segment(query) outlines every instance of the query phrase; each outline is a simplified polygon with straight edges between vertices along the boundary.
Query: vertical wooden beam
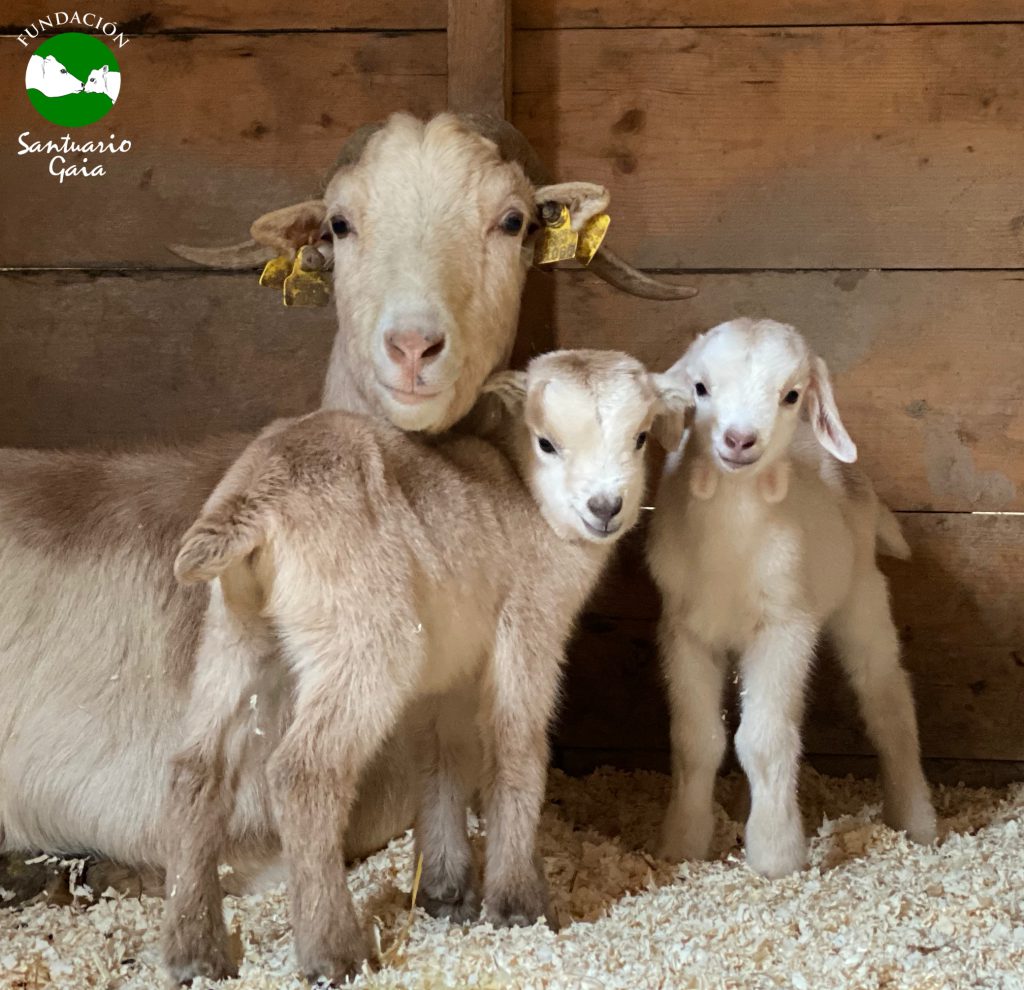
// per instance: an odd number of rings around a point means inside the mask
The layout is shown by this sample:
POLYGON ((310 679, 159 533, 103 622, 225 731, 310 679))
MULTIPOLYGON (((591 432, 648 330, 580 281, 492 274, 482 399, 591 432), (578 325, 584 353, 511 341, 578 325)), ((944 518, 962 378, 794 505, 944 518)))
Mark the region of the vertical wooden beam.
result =
POLYGON ((507 120, 511 111, 511 0, 449 0, 447 37, 448 51, 448 106, 452 111, 488 113, 507 120))

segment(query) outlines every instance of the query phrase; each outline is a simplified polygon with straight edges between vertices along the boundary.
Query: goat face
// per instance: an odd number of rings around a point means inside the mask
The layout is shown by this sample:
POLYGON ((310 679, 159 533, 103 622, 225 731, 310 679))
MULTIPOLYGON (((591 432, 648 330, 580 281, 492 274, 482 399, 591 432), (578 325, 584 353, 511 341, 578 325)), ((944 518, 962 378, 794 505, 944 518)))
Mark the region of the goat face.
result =
POLYGON ((692 388, 695 407, 693 430, 697 446, 723 473, 738 473, 763 469, 785 454, 793 439, 802 409, 806 409, 815 435, 824 448, 841 460, 853 461, 857 451, 839 419, 825 362, 812 355, 802 337, 792 327, 770 320, 741 319, 718 325, 696 339, 682 359, 667 374, 692 388))
POLYGON ((645 487, 645 450, 649 433, 653 433, 666 448, 678 444, 690 396, 665 376, 651 374, 635 359, 619 352, 578 350, 548 353, 533 360, 526 373, 508 372, 492 378, 484 388, 501 393, 509 406, 509 395, 518 392, 524 428, 519 455, 520 466, 549 525, 559 536, 601 543, 617 539, 636 523, 645 487))
MULTIPOLYGON (((435 432, 447 428, 469 411, 489 372, 507 361, 514 341, 522 285, 533 251, 530 235, 542 213, 548 223, 565 206, 574 232, 609 207, 608 189, 590 182, 552 183, 527 140, 510 124, 479 114, 442 114, 426 123, 398 112, 383 123, 366 125, 349 136, 333 168, 323 197, 278 209, 259 217, 251 226, 252 241, 220 248, 172 247, 181 256, 209 267, 250 268, 275 256, 293 258, 300 248, 316 243, 323 254, 332 256, 339 323, 323 394, 323 406, 383 415, 402 428, 435 432)), ((688 299, 697 290, 652 279, 603 248, 591 260, 590 271, 624 291, 654 299, 688 299)))
POLYGON ((508 361, 530 249, 526 242, 534 214, 533 189, 518 164, 502 161, 494 145, 447 116, 425 124, 401 115, 371 139, 358 164, 338 172, 326 189, 324 233, 333 245, 335 293, 346 365, 366 370, 360 383, 366 401, 403 429, 440 430, 462 417, 471 407, 487 374, 508 361))

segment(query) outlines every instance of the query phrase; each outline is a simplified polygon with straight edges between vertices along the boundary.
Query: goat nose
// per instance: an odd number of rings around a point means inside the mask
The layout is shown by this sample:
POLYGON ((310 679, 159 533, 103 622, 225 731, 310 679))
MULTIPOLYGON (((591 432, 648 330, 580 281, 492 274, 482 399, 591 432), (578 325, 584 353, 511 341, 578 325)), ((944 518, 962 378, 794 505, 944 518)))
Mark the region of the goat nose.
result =
POLYGON ((611 521, 622 509, 623 501, 621 497, 595 496, 588 499, 587 506, 593 515, 607 526, 611 521))
POLYGON ((438 357, 444 349, 445 337, 441 332, 426 332, 414 329, 407 330, 394 330, 387 333, 385 340, 388 356, 396 365, 426 365, 438 357))
POLYGON ((735 451, 744 450, 748 450, 756 444, 758 437, 756 432, 743 432, 734 429, 730 429, 725 432, 724 439, 725 443, 728 448, 735 451))

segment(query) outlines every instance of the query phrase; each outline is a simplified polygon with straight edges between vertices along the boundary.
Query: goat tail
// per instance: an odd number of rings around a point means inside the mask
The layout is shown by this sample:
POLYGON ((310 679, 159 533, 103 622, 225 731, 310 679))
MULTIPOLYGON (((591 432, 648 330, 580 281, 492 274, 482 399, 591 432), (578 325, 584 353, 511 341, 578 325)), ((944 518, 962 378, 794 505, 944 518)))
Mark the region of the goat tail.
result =
POLYGON ((909 559, 911 555, 911 549, 903 534, 899 523, 894 513, 886 506, 879 501, 876 523, 876 544, 879 552, 888 556, 904 560, 909 559))

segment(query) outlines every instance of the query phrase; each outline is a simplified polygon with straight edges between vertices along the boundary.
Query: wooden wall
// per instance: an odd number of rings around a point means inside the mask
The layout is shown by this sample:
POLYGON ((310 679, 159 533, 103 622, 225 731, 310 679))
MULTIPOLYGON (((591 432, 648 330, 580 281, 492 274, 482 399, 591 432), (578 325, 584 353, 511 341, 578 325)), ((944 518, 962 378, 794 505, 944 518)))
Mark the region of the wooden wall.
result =
MULTIPOLYGON (((1024 771, 1024 734, 1016 714, 1024 703, 1024 515, 1024 477, 1024 5, 1018 0, 585 0, 517 0, 512 9, 512 117, 562 177, 604 181, 613 191, 611 243, 632 262, 701 287, 692 302, 652 303, 619 296, 584 271, 531 276, 518 357, 557 345, 620 347, 661 368, 679 356, 693 332, 737 314, 770 315, 800 326, 834 369, 840 406, 883 497, 899 512, 917 556, 892 568, 893 597, 917 691, 924 748, 937 773, 998 777, 1024 771)), ((255 214, 308 195, 348 130, 393 109, 433 112, 446 105, 446 3, 363 0, 344 3, 147 3, 132 1, 106 5, 134 37, 121 56, 125 85, 116 111, 85 134, 128 136, 135 145, 106 178, 56 183, 39 160, 14 155, 15 135, 41 123, 21 95, 22 58, 0 60, 5 148, 0 157, 3 221, 0 227, 0 443, 53 446, 192 437, 308 408, 315 402, 333 329, 329 312, 285 312, 245 274, 199 272, 165 251, 169 242, 216 243, 241 238, 255 214)), ((657 599, 644 576, 636 537, 587 616, 575 646, 557 757, 574 770, 605 762, 664 766, 667 731, 652 641, 657 599)), ((808 748, 842 769, 869 752, 836 667, 824 657, 809 718, 808 748)), ((40 14, 34 2, 11 0, 3 15, 8 35, 40 14)))

